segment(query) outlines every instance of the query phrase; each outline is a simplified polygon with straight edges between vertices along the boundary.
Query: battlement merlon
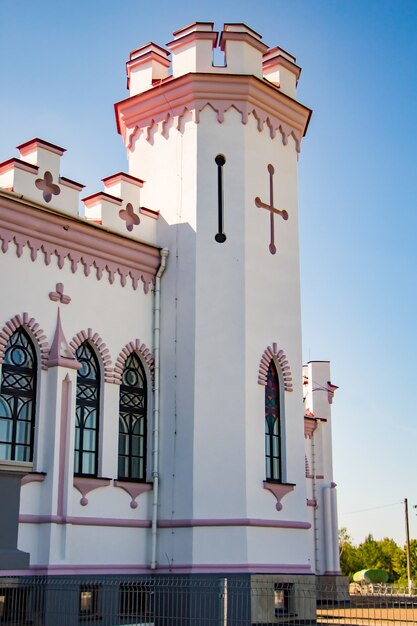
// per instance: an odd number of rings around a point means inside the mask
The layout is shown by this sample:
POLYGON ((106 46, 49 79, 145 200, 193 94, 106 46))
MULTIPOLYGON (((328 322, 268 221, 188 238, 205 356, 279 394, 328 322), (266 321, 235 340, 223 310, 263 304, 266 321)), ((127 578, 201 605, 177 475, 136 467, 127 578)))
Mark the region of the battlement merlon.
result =
POLYGON ((126 65, 128 87, 131 97, 150 89, 163 81, 168 81, 190 73, 233 74, 252 75, 271 82, 287 95, 294 98, 297 83, 301 70, 295 63, 295 57, 278 47, 270 49, 261 40, 261 35, 243 23, 226 23, 221 34, 213 30, 214 24, 210 22, 196 22, 174 32, 174 39, 167 44, 167 50, 151 42, 133 51, 126 65), (213 65, 213 52, 218 46, 224 54, 224 65, 213 65), (168 60, 171 53, 172 61, 168 60))

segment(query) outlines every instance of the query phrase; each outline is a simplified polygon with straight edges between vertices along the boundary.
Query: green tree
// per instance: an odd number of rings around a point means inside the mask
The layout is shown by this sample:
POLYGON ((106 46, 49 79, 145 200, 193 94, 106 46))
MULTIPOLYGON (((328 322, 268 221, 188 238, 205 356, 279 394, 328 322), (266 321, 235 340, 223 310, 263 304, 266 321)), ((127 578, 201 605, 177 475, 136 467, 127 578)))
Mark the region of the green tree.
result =
POLYGON ((346 528, 344 527, 339 530, 339 543, 340 565, 342 574, 352 579, 354 573, 360 569, 361 569, 357 554, 357 547, 353 544, 350 536, 346 528))
MULTIPOLYGON (((400 550, 396 557, 394 561, 394 568, 396 572, 398 579, 398 584, 407 586, 408 582, 407 569, 407 563, 406 548, 404 545, 404 549, 400 550)), ((415 588, 417 585, 417 540, 413 538, 410 542, 410 551, 411 573, 415 588)))

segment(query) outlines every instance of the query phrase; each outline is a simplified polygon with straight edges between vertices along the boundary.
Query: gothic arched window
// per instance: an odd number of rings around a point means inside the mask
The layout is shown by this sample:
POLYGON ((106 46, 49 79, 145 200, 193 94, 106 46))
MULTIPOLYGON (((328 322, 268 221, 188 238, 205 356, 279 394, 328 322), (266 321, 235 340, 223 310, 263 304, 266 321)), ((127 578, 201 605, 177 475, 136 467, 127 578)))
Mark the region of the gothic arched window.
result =
POLYGON ((0 460, 31 462, 33 458, 36 390, 37 374, 37 360, 34 346, 24 328, 20 326, 10 337, 4 349, 0 395, 0 460))
POLYGON ((75 433, 74 458, 74 474, 80 476, 97 476, 98 470, 99 417, 100 393, 100 369, 98 360, 92 348, 88 342, 83 342, 76 351, 76 357, 81 366, 77 373, 75 433))
POLYGON ((147 405, 147 388, 145 372, 141 362, 134 352, 127 359, 124 367, 120 390, 119 415, 119 440, 118 473, 119 479, 146 481, 147 427, 146 423, 147 405))
POLYGON ((281 441, 280 387, 278 374, 274 362, 271 361, 268 369, 267 378, 267 383, 265 389, 265 451, 266 479, 280 482, 282 478, 281 441))

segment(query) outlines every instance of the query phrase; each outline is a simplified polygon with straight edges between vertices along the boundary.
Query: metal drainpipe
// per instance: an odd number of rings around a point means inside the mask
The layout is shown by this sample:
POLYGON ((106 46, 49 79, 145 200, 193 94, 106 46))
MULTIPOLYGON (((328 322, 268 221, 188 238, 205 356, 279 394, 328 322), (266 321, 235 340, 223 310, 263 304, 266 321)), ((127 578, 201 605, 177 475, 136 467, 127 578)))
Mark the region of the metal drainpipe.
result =
POLYGON ((156 569, 157 524, 159 497, 159 429, 160 407, 160 321, 161 305, 160 301, 161 287, 161 278, 165 270, 168 254, 168 249, 164 248, 160 251, 161 263, 156 276, 154 298, 153 332, 154 354, 154 397, 153 420, 153 440, 152 463, 153 492, 152 511, 151 540, 151 569, 156 569))

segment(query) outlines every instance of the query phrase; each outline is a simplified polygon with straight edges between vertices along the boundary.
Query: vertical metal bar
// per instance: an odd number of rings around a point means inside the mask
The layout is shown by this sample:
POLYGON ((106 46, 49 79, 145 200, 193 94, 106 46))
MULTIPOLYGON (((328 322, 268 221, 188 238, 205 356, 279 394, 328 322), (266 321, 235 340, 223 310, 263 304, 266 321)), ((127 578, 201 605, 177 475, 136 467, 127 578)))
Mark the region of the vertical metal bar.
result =
POLYGON ((223 154, 218 154, 215 158, 215 162, 217 165, 218 191, 218 232, 215 236, 216 242, 220 243, 224 243, 226 240, 226 235, 223 231, 223 205, 224 201, 223 196, 223 172, 222 168, 226 162, 226 160, 223 154))

